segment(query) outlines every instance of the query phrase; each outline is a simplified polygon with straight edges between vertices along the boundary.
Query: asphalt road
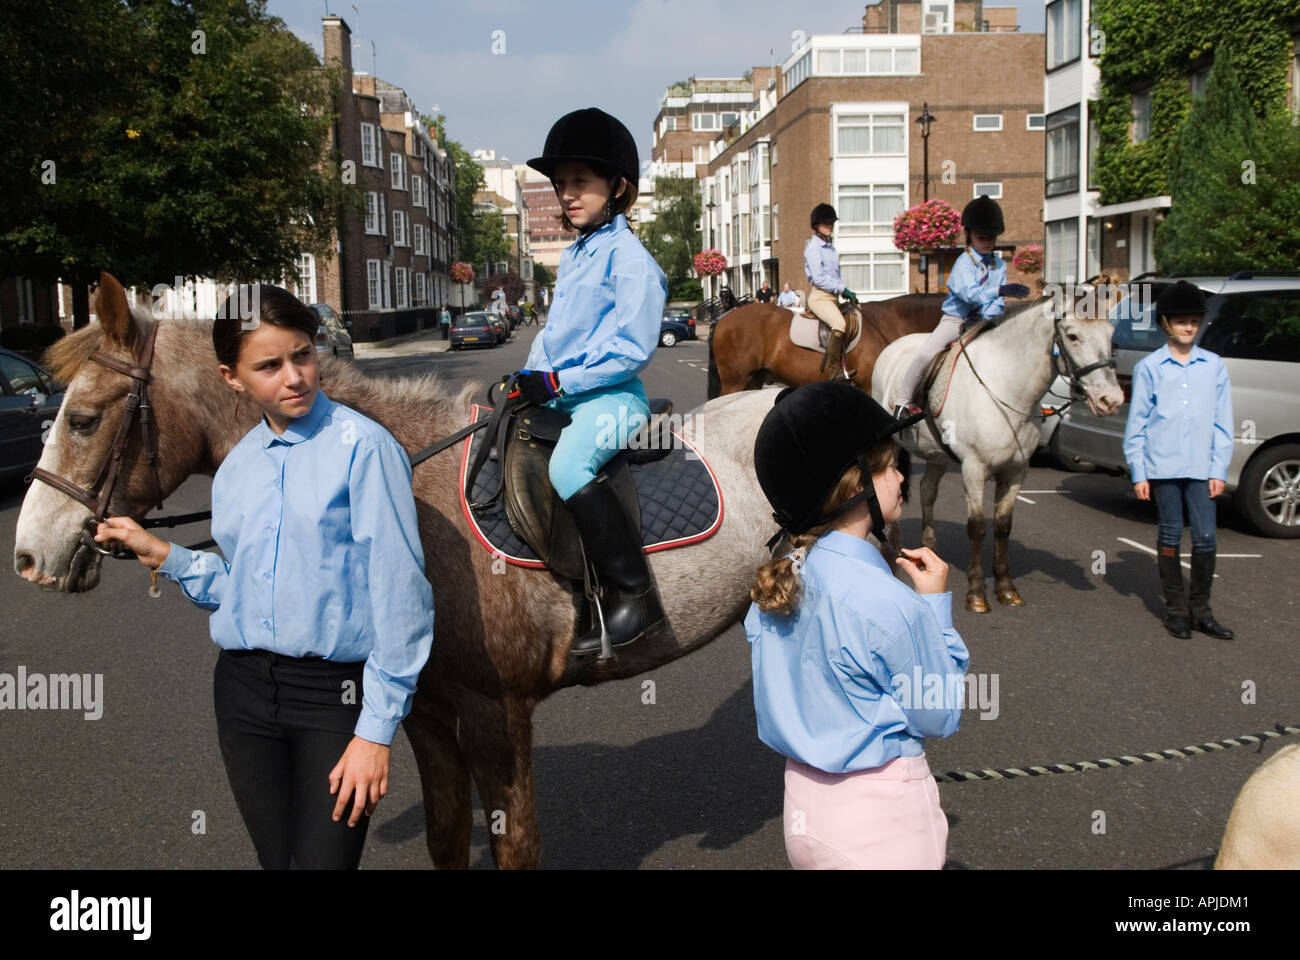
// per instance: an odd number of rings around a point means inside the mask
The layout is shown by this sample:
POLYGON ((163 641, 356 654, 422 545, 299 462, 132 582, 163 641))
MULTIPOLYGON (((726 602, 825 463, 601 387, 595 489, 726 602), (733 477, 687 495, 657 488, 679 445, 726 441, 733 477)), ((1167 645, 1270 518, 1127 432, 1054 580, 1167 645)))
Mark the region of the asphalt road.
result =
MULTIPOLYGON (((1187 745, 1300 722, 1300 655, 1295 594, 1298 542, 1258 539, 1221 509, 1214 612, 1238 633, 1233 642, 1169 638, 1159 624, 1154 508, 1135 499, 1122 479, 1035 466, 1030 471, 1013 529, 1012 570, 1027 605, 975 616, 958 607, 954 617, 993 703, 967 710, 954 737, 926 745, 931 768, 940 771, 1087 760, 1187 745), (1255 703, 1243 703, 1244 686, 1253 686, 1255 703)), ((71 711, 0 711, 0 862, 11 868, 256 868, 256 857, 230 793, 216 743, 210 675, 216 656, 204 614, 168 585, 154 601, 142 566, 109 561, 98 589, 78 597, 43 593, 13 574, 0 578, 0 672, 103 674, 103 715, 93 721, 71 711)), ((545 868, 785 868, 781 823, 783 759, 756 739, 747 644, 738 625, 700 651, 643 677, 557 693, 536 710, 535 763, 545 868), (654 704, 642 702, 646 679, 655 682, 654 704)), ((950 823, 949 868, 1206 868, 1212 862, 1236 791, 1264 757, 1249 747, 1192 759, 1010 782, 942 785, 940 795, 950 823)), ((362 867, 427 868, 421 802, 413 756, 400 731, 394 746, 391 791, 374 816, 362 867)), ((504 347, 469 353, 424 353, 415 345, 360 355, 361 368, 383 376, 436 369, 449 378, 491 380, 522 365, 536 328, 525 327, 504 347)), ((705 401, 706 344, 689 342, 659 350, 644 377, 650 395, 671 396, 680 412, 705 401)), ((951 470, 940 491, 938 541, 959 606, 965 589, 965 519, 958 476, 951 470)), ((22 482, 0 487, 0 556, 11 557, 22 482)), ((209 481, 193 477, 167 501, 168 513, 204 509, 209 481)), ((490 868, 483 814, 477 811, 471 864, 490 868)), ((905 546, 919 542, 918 509, 909 505, 902 525, 905 546)), ((204 525, 171 534, 182 544, 207 538, 204 525)))

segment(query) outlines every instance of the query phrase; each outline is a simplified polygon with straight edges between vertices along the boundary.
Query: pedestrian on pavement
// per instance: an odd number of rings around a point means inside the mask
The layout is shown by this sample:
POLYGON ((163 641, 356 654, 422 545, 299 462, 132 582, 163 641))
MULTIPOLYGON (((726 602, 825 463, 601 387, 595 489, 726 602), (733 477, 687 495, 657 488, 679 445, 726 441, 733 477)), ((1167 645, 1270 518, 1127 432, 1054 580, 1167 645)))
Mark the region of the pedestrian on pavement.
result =
POLYGON ((1155 501, 1158 519, 1157 563, 1165 605, 1164 627, 1175 638, 1188 639, 1192 628, 1218 639, 1233 639, 1233 631, 1218 623, 1211 613, 1210 596, 1216 560, 1216 510, 1214 500, 1223 493, 1234 443, 1230 380, 1220 356, 1192 344, 1207 307, 1201 291, 1191 283, 1181 281, 1165 289, 1156 300, 1155 314, 1168 339, 1166 344, 1142 359, 1134 368, 1130 408, 1124 436, 1124 451, 1138 499, 1155 501), (1185 516, 1191 531, 1190 599, 1184 591, 1179 552, 1185 516))
POLYGON ((568 414, 571 422, 563 428, 550 460, 550 481, 576 521, 585 549, 607 594, 595 626, 573 642, 571 655, 586 656, 601 653, 602 618, 613 648, 631 645, 664 625, 665 617, 654 579, 643 552, 640 521, 629 513, 600 469, 621 449, 621 440, 649 420, 649 406, 639 374, 646 369, 658 345, 667 290, 665 274, 629 227, 625 213, 635 204, 640 167, 635 139, 618 119, 593 107, 562 116, 549 131, 542 154, 527 164, 550 179, 561 205, 563 226, 580 234, 577 241, 565 250, 559 266, 554 301, 555 317, 533 341, 525 367, 514 374, 521 399, 568 414))
POLYGON ((773 299, 775 295, 770 286, 769 282, 764 281, 760 289, 756 295, 756 300, 763 303, 770 303, 773 299))
POLYGON ((212 335, 220 373, 235 393, 234 403, 252 400, 263 417, 222 460, 212 482, 212 532, 222 555, 163 542, 126 517, 111 517, 97 527, 96 542, 125 544, 146 567, 179 584, 190 601, 209 611, 211 636, 221 649, 214 674, 214 699, 221 752, 235 798, 263 868, 357 868, 374 806, 388 791, 391 741, 407 712, 432 644, 433 597, 425 571, 407 454, 383 426, 332 400, 321 389, 313 338, 317 323, 314 313, 282 288, 262 285, 232 295, 219 310, 212 335), (237 304, 258 304, 250 330, 237 304))
POLYGON ((792 290, 788 282, 783 285, 783 288, 777 299, 777 306, 789 309, 796 309, 799 305, 799 294, 792 290))
POLYGON ((755 471, 791 549, 758 570, 744 624, 751 649, 755 709, 760 740, 785 756, 784 834, 788 858, 795 869, 886 868, 939 869, 945 862, 948 827, 925 756, 923 737, 950 737, 959 726, 969 654, 953 625, 946 564, 929 548, 905 549, 895 562, 913 581, 915 592, 896 578, 882 551, 865 538, 901 518, 908 464, 893 435, 920 418, 899 422, 868 395, 849 383, 824 381, 782 391, 759 430, 755 446, 755 471))
POLYGON ((445 303, 440 310, 440 324, 442 337, 445 341, 449 339, 449 332, 452 319, 450 309, 445 303))

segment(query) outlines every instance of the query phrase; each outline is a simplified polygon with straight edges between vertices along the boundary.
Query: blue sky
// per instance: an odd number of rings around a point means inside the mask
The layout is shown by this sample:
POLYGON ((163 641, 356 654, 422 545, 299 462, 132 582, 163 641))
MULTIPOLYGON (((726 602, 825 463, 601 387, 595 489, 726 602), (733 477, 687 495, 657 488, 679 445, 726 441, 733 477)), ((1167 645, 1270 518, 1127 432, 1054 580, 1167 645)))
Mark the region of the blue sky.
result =
MULTIPOLYGON (((371 71, 406 90, 422 111, 446 114, 448 135, 469 149, 489 148, 517 163, 539 154, 553 120, 573 109, 595 105, 619 117, 635 135, 643 161, 649 157, 652 123, 666 85, 689 76, 739 76, 754 64, 780 63, 791 53, 792 33, 839 33, 860 23, 866 0, 821 0, 799 3, 782 0, 484 0, 449 2, 438 0, 269 0, 268 10, 320 53, 322 16, 327 12, 344 17, 354 33, 353 69, 371 71)), ((1043 31, 1043 0, 1007 0, 990 5, 1017 5, 1022 32, 1043 31)))

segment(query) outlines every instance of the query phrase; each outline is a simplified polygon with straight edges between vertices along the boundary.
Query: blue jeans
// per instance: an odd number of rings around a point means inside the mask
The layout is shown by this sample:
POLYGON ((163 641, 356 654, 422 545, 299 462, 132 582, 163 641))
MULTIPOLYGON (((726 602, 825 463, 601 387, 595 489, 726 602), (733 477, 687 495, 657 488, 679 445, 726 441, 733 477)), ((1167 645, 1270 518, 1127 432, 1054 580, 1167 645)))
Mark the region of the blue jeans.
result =
POLYGON ((1149 480, 1151 496, 1157 507, 1158 519, 1158 541, 1160 545, 1177 547, 1181 542, 1184 523, 1184 509, 1191 531, 1193 553, 1213 552, 1216 548, 1216 505, 1209 496, 1207 480, 1184 478, 1149 480))
POLYGON ((571 396, 556 397, 547 406, 569 413, 572 421, 562 432, 551 457, 549 471, 550 480, 560 498, 566 500, 592 480, 603 466, 626 445, 627 438, 649 421, 649 408, 644 388, 638 376, 621 383, 571 396))

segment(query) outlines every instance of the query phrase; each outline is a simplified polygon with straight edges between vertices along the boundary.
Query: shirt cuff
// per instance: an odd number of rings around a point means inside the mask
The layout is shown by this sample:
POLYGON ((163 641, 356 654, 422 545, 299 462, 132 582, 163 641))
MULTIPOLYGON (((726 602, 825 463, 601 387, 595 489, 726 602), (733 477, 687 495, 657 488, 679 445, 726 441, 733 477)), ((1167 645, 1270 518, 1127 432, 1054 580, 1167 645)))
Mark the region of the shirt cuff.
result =
POLYGON ((1130 463, 1130 479, 1133 484, 1147 481, 1147 476, 1144 464, 1134 465, 1130 463))
POLYGON ((192 562, 192 551, 173 543, 168 542, 169 552, 165 560, 158 568, 158 573, 171 580, 178 581, 181 574, 192 562))
POLYGON ((363 708, 354 730, 355 736, 382 745, 391 746, 399 721, 385 720, 366 708, 363 700, 363 708))
POLYGON ((581 383, 582 367, 569 367, 556 372, 556 378, 565 395, 584 392, 583 384, 581 383))
POLYGON ((941 630, 949 630, 953 628, 952 612, 952 595, 951 590, 940 594, 918 594, 931 608, 937 620, 941 630))

